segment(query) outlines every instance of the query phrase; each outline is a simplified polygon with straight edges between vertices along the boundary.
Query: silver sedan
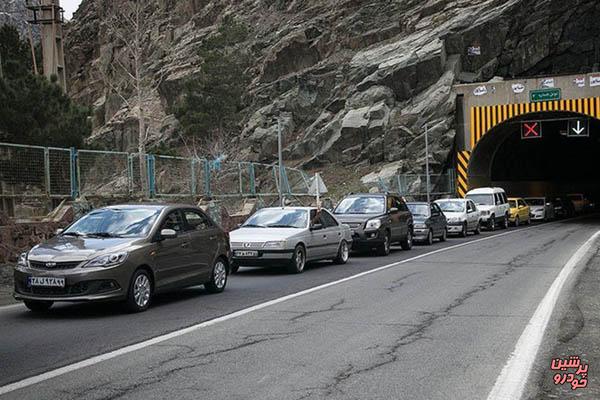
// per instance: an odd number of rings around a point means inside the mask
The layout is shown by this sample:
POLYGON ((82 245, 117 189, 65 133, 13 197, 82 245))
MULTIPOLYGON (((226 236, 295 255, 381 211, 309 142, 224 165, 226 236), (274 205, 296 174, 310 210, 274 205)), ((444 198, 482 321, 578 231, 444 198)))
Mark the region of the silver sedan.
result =
POLYGON ((262 209, 253 214, 240 228, 230 232, 230 238, 233 255, 233 261, 232 272, 236 272, 240 266, 285 266, 291 273, 302 273, 307 262, 329 259, 340 265, 347 262, 352 241, 351 231, 348 226, 340 223, 334 216, 324 209, 318 210, 314 207, 279 207, 262 209))

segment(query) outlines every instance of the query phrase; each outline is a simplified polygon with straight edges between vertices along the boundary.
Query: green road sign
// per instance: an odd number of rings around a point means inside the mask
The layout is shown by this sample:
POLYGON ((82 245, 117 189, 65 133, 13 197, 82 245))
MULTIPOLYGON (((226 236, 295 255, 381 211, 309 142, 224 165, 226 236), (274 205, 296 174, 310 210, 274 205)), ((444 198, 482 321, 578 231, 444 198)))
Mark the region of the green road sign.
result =
POLYGON ((547 89, 534 90, 530 91, 530 102, 536 103, 534 102, 552 101, 561 99, 561 89, 557 88, 551 88, 547 89))

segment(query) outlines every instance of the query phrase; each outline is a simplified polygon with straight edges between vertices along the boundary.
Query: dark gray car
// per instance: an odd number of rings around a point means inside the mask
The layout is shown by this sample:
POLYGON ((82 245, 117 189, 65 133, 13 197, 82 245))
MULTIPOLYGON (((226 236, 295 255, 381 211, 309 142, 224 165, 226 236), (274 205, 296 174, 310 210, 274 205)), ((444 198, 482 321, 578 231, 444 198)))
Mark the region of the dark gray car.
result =
POLYGON ((376 249, 379 255, 389 255, 391 243, 399 243, 404 250, 412 249, 413 227, 413 218, 404 201, 399 195, 388 193, 365 194, 352 194, 347 196, 339 203, 334 211, 335 217, 341 222, 349 226, 352 231, 352 249, 357 250, 367 250, 376 249))
POLYGON ((433 243, 434 238, 438 238, 442 241, 446 241, 447 237, 447 221, 445 216, 437 204, 424 202, 409 202, 407 205, 413 216, 414 226, 414 240, 420 242, 430 245, 433 243))
POLYGON ((36 246, 20 256, 14 275, 15 288, 14 297, 25 302, 27 307, 35 311, 45 311, 56 301, 98 301, 113 300, 124 301, 130 311, 142 311, 148 308, 153 294, 187 286, 203 284, 208 291, 215 293, 223 291, 226 285, 231 255, 227 234, 201 210, 191 205, 126 205, 112 206, 94 210, 71 225, 52 239, 36 246))

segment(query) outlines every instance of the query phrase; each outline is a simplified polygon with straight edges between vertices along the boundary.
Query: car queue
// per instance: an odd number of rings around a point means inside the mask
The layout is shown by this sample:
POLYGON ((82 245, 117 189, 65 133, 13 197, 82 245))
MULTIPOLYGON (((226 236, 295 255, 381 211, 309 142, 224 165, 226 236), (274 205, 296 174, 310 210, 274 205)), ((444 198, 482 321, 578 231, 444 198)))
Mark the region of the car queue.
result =
POLYGON ((569 204, 568 197, 558 198, 561 209, 553 209, 553 203, 544 198, 519 198, 508 198, 502 188, 480 188, 468 192, 465 198, 438 199, 433 202, 406 202, 402 196, 391 193, 354 193, 344 197, 332 211, 316 207, 271 207, 258 210, 236 229, 227 233, 200 208, 184 205, 144 204, 109 206, 94 210, 57 233, 55 237, 34 247, 20 256, 14 272, 14 298, 23 301, 31 311, 45 312, 56 302, 117 301, 123 303, 129 312, 146 311, 154 294, 202 284, 209 293, 219 293, 225 289, 229 275, 238 271, 240 267, 282 267, 295 274, 302 273, 307 263, 328 260, 336 264, 346 264, 352 251, 382 256, 390 255, 392 244, 398 244, 404 250, 410 250, 415 242, 431 245, 435 239, 444 242, 452 233, 464 238, 470 233, 479 234, 482 228, 493 230, 535 220, 574 215, 574 206, 569 204))

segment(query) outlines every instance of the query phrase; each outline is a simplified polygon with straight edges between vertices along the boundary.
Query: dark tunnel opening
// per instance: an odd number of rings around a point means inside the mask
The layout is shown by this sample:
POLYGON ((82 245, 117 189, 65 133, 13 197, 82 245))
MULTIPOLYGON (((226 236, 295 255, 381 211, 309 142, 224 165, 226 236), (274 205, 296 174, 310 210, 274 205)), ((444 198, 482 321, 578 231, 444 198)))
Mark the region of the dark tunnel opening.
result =
POLYGON ((598 201, 600 194, 600 120, 570 112, 538 112, 520 116, 504 122, 486 133, 476 146, 472 153, 468 171, 470 187, 497 186, 505 188, 512 196, 554 196, 571 193, 582 193, 598 201), (589 120, 589 137, 567 137, 568 120, 576 121, 576 119, 589 120), (521 139, 521 129, 523 121, 541 121, 542 138, 521 139))

